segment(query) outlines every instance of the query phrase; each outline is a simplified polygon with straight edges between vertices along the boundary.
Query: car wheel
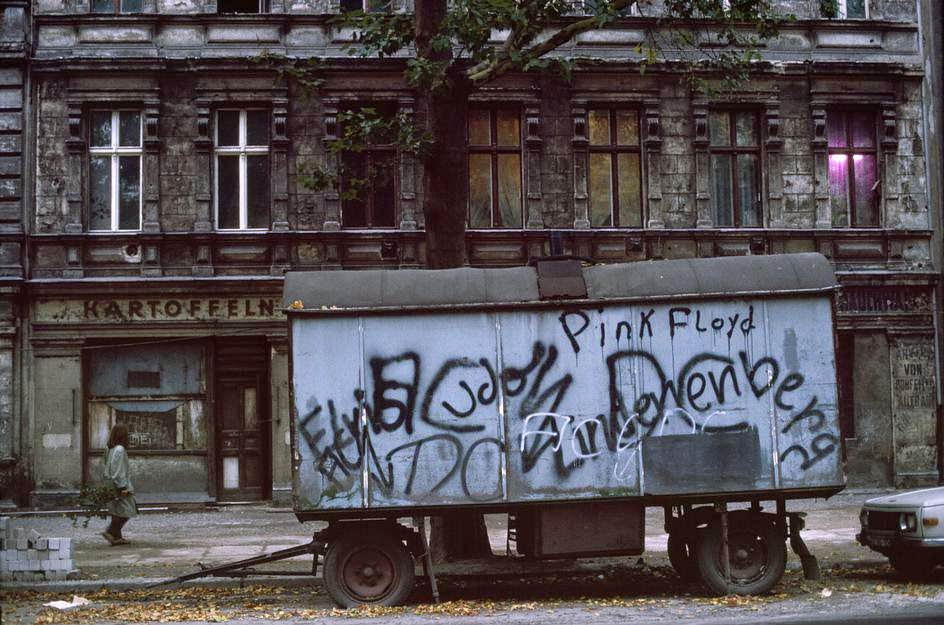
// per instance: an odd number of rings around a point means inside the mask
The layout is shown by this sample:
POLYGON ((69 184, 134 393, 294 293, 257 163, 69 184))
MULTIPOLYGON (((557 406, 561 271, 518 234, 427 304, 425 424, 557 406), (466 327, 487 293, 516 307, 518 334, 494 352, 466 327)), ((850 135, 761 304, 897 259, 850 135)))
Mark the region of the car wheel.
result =
POLYGON ((917 581, 925 580, 929 578, 938 563, 932 555, 926 552, 915 550, 901 550, 890 553, 889 560, 891 565, 899 575, 908 580, 917 581))

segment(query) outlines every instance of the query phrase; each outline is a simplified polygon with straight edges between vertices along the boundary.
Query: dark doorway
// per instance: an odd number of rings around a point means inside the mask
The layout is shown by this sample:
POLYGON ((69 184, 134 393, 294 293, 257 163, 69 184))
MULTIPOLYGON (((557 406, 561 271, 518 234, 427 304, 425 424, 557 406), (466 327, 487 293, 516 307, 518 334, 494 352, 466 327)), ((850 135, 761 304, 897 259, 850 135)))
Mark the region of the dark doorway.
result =
POLYGON ((263 339, 227 339, 218 339, 215 351, 215 396, 218 461, 217 469, 218 483, 218 500, 223 501, 254 501, 268 498, 271 482, 269 455, 270 421, 268 395, 269 379, 267 342, 263 339))

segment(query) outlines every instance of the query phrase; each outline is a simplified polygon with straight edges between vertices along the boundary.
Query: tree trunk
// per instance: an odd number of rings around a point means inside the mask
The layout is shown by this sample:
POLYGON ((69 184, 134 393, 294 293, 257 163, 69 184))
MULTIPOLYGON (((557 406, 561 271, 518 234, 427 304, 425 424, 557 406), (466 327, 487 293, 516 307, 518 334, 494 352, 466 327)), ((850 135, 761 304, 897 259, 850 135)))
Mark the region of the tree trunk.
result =
MULTIPOLYGON (((465 238, 468 193, 466 135, 468 101, 471 85, 462 69, 452 66, 446 75, 446 85, 433 89, 417 88, 417 110, 432 141, 431 146, 421 159, 424 176, 423 208, 425 220, 427 266, 431 268, 450 268, 463 266, 466 261, 465 238)), ((483 514, 459 512, 431 519, 431 549, 434 560, 488 557, 491 553, 483 514)), ((451 63, 452 50, 435 50, 431 44, 445 18, 447 7, 446 0, 415 0, 414 8, 417 57, 440 63, 451 63)))

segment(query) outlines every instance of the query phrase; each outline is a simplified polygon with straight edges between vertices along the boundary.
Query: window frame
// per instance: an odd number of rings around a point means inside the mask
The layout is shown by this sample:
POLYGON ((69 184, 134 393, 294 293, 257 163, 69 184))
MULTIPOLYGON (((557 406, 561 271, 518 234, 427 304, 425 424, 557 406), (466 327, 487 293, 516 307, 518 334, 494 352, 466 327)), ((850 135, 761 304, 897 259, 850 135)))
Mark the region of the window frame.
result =
POLYGON ((110 229, 98 229, 92 227, 91 213, 88 217, 88 231, 97 233, 114 232, 138 232, 142 230, 143 219, 144 173, 144 111, 137 108, 93 108, 88 111, 89 127, 88 158, 89 164, 89 175, 86 191, 88 200, 89 214, 91 209, 91 161, 93 157, 108 156, 110 161, 110 173, 111 179, 109 200, 110 218, 110 229), (131 229, 120 229, 119 200, 120 179, 119 174, 120 158, 123 156, 136 156, 138 160, 139 179, 138 204, 138 227, 131 229), (138 146, 120 146, 119 133, 119 120, 121 112, 133 112, 139 114, 138 146), (111 134, 109 146, 93 146, 91 138, 92 128, 91 115, 97 112, 110 112, 111 134))
POLYGON ((837 0, 837 15, 840 19, 857 20, 866 20, 870 19, 870 13, 869 0, 863 0, 864 8, 864 15, 860 17, 849 17, 848 15, 847 0, 837 0))
POLYGON ((614 106, 610 104, 602 104, 598 106, 591 104, 586 107, 585 120, 587 131, 587 198, 588 216, 591 222, 591 228, 598 229, 610 228, 631 229, 644 229, 646 221, 645 185, 643 178, 644 166, 641 112, 639 108, 628 106, 614 106), (618 155, 623 153, 638 154, 640 226, 618 224, 620 211, 619 198, 619 170, 618 155), (592 212, 593 201, 590 166, 590 158, 593 153, 610 155, 610 185, 611 201, 610 226, 592 226, 592 212), (637 141, 636 145, 622 145, 618 143, 617 115, 618 111, 632 111, 636 118, 637 141), (590 138, 590 112, 604 110, 608 111, 609 144, 593 144, 590 138))
POLYGON ((271 168, 271 152, 272 137, 271 128, 268 128, 269 143, 265 146, 251 146, 247 145, 249 111, 264 111, 268 116, 268 122, 271 127, 271 109, 252 106, 234 108, 223 106, 216 109, 214 113, 213 160, 213 186, 214 226, 215 230, 224 232, 269 231, 270 225, 259 227, 248 227, 248 155, 267 155, 268 159, 268 173, 267 182, 270 186, 267 224, 271 224, 271 185, 272 181, 271 168), (219 156, 239 156, 238 176, 239 224, 237 228, 221 228, 219 221, 219 156), (238 139, 240 144, 236 146, 220 146, 219 142, 220 122, 219 124, 220 112, 239 111, 238 139))
POLYGON ((826 150, 827 162, 827 188, 829 184, 829 170, 832 155, 846 155, 846 199, 848 222, 848 228, 878 228, 882 226, 883 220, 882 209, 884 193, 882 177, 882 156, 879 146, 880 140, 878 126, 878 115, 874 109, 853 107, 833 107, 826 110, 826 126, 828 131, 830 115, 840 114, 844 117, 845 143, 844 147, 837 147, 829 146, 828 141, 826 150), (854 158, 856 154, 869 155, 873 157, 875 165, 875 180, 872 185, 879 184, 879 197, 874 207, 876 218, 874 224, 857 224, 856 213, 855 167, 854 158), (864 113, 871 114, 873 138, 872 147, 855 147, 853 143, 851 117, 854 113, 864 113))
POLYGON ((98 11, 94 10, 94 4, 95 0, 89 0, 89 13, 93 15, 111 15, 134 14, 139 14, 143 13, 144 1, 140 0, 141 9, 137 10, 124 10, 123 7, 125 0, 110 0, 113 9, 109 11, 98 11))
POLYGON ((498 103, 477 103, 469 107, 468 112, 476 110, 484 110, 489 112, 489 127, 490 141, 489 145, 471 143, 469 133, 469 118, 468 113, 465 125, 467 155, 466 174, 467 180, 471 172, 471 155, 476 154, 488 154, 490 162, 491 200, 490 225, 483 227, 472 227, 471 222, 471 185, 469 189, 466 214, 467 228, 474 230, 520 230, 525 229, 527 214, 525 199, 525 145, 523 112, 520 107, 498 103), (503 154, 516 154, 519 158, 518 176, 520 225, 516 226, 495 225, 496 214, 500 214, 499 194, 499 157, 503 154), (498 145, 498 112, 501 110, 516 112, 518 122, 518 145, 513 146, 498 145))
MULTIPOLYGON (((377 143, 369 142, 361 151, 342 151, 339 155, 339 163, 343 168, 345 156, 349 154, 364 155, 368 173, 373 156, 380 154, 392 157, 393 167, 393 223, 389 225, 373 225, 374 218, 375 198, 372 192, 363 199, 366 225, 345 225, 345 206, 350 200, 341 199, 339 205, 341 228, 347 230, 369 229, 374 230, 386 230, 397 229, 401 215, 400 199, 400 189, 399 162, 400 153, 394 140, 389 143, 377 143)), ((384 108, 390 107, 388 113, 392 118, 398 115, 398 109, 395 103, 381 102, 352 103, 342 107, 342 111, 351 112, 368 108, 375 108, 380 114, 385 114, 384 108)), ((343 178, 339 182, 338 189, 342 194, 346 191, 343 178)), ((343 124, 339 124, 339 130, 342 136, 344 132, 343 124)))
POLYGON ((257 7, 258 7, 256 11, 224 11, 220 10, 220 2, 217 0, 217 7, 216 14, 221 15, 254 15, 267 14, 271 13, 271 0, 256 0, 257 7))
POLYGON ((344 8, 345 0, 340 0, 338 6, 338 10, 340 14, 356 11, 361 11, 365 13, 372 14, 390 13, 393 12, 393 0, 388 0, 384 1, 378 6, 370 6, 373 4, 372 0, 357 0, 359 8, 344 8))
POLYGON ((712 221, 717 223, 717 199, 714 192, 714 169, 711 163, 711 157, 716 154, 725 154, 731 156, 731 173, 730 177, 732 202, 732 224, 723 226, 715 223, 715 227, 740 229, 765 228, 765 221, 763 175, 765 168, 763 130, 761 123, 761 111, 754 108, 716 107, 709 109, 708 126, 708 138, 709 178, 712 200, 712 221), (758 220, 758 225, 743 226, 742 221, 741 199, 739 194, 737 157, 742 154, 749 154, 757 156, 757 167, 754 175, 757 198, 756 208, 758 220), (755 146, 741 146, 737 144, 736 114, 746 112, 752 114, 757 142, 755 146), (719 146, 711 143, 711 113, 724 113, 728 116, 729 136, 729 144, 719 146))

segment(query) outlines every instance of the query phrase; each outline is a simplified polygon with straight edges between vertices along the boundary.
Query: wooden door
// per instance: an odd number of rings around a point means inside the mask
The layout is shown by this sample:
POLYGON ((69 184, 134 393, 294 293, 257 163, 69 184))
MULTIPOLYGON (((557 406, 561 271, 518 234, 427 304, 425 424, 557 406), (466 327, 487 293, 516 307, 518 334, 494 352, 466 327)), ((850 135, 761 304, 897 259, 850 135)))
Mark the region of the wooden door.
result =
POLYGON ((218 448, 218 498, 222 501, 251 501, 267 498, 269 489, 268 434, 270 421, 268 417, 267 400, 268 377, 265 368, 265 345, 248 342, 243 344, 230 343, 225 347, 217 347, 217 357, 215 399, 218 448))

